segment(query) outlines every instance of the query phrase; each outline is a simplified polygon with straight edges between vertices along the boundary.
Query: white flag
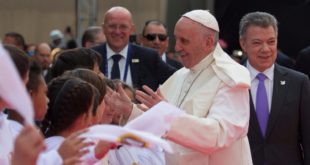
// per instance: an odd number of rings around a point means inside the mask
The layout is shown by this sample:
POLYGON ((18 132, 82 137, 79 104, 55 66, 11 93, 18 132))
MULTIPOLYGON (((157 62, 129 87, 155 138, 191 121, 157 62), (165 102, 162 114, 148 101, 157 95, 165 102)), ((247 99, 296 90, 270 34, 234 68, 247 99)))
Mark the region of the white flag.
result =
POLYGON ((28 93, 25 86, 22 81, 15 67, 15 66, 8 53, 3 47, 1 43, 0 44, 0 95, 1 99, 5 101, 9 106, 10 109, 14 109, 15 110, 24 118, 26 123, 34 125, 33 124, 33 117, 34 115, 32 103, 28 93))

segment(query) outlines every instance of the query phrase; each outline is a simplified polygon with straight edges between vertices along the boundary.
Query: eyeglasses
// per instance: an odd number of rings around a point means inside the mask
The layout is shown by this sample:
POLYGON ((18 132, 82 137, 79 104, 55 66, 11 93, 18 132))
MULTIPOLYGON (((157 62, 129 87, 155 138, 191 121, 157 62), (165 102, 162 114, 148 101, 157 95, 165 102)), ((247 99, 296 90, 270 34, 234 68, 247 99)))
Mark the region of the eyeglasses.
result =
POLYGON ((38 54, 37 55, 43 58, 50 58, 50 54, 43 54, 38 52, 38 54))
POLYGON ((167 39, 167 35, 161 34, 148 34, 143 37, 150 41, 154 41, 156 38, 157 36, 160 41, 165 41, 167 39))

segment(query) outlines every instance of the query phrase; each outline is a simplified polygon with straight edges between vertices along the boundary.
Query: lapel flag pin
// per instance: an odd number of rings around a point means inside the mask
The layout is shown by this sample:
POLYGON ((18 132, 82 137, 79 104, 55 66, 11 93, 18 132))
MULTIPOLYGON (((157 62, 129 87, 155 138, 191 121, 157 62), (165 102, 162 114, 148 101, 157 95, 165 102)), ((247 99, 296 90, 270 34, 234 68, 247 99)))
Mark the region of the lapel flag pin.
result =
POLYGON ((280 81, 281 86, 282 85, 285 85, 286 83, 286 81, 282 80, 284 81, 280 81))
POLYGON ((139 63, 139 59, 132 59, 132 63, 139 63))

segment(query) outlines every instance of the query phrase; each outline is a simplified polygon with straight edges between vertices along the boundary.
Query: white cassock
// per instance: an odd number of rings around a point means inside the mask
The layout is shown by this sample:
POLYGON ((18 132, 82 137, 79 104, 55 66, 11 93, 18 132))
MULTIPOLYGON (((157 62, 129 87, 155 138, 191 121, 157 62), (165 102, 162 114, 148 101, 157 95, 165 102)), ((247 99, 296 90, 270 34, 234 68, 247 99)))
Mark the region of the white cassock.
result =
MULTIPOLYGON (((167 165, 183 165, 187 164, 196 165, 251 165, 252 161, 250 151, 247 135, 249 120, 249 96, 250 78, 248 70, 234 61, 217 45, 215 50, 207 56, 199 63, 190 69, 182 68, 172 75, 160 88, 161 92, 166 100, 170 103, 179 107, 187 113, 174 121, 173 120, 171 128, 167 135, 175 152, 172 154, 165 153, 167 165)), ((129 119, 129 120, 143 113, 135 107, 129 119)))

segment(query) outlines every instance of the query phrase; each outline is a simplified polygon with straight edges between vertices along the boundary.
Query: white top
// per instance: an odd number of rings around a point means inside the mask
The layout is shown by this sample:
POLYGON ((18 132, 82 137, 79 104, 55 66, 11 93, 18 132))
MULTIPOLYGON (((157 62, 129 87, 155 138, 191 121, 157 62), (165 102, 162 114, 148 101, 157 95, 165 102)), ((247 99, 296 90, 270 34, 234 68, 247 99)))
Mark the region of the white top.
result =
MULTIPOLYGON (((120 54, 122 57, 119 62, 120 74, 120 78, 123 82, 124 71, 125 73, 125 67, 127 58, 128 48, 128 44, 121 52, 117 53, 115 52, 108 46, 110 45, 106 44, 107 55, 108 63, 108 78, 111 78, 111 72, 113 64, 113 61, 112 56, 116 54, 120 54)), ((128 69, 126 82, 125 80, 124 83, 125 81, 128 85, 132 86, 132 80, 131 75, 130 64, 128 64, 128 69)), ((104 58, 103 60, 105 60, 104 58)))
MULTIPOLYGON (((14 121, 10 120, 7 119, 7 115, 2 112, 0 112, 0 160, 0 164, 3 165, 9 165, 11 160, 12 153, 14 148, 14 142, 17 136, 20 132, 23 127, 18 123, 14 121)), ((52 151, 54 152, 41 153, 37 161, 37 165, 58 165, 62 164, 62 159, 58 153, 57 151, 52 151)))
POLYGON ((0 161, 1 165, 9 165, 11 160, 12 153, 14 148, 14 142, 16 138, 19 133, 19 131, 15 130, 15 129, 12 125, 12 121, 7 119, 7 115, 2 112, 0 112, 0 161))
POLYGON ((64 137, 60 136, 51 136, 53 137, 46 138, 44 141, 44 142, 46 146, 46 152, 53 150, 58 150, 58 149, 62 143, 65 139, 64 137))
POLYGON ((145 148, 139 148, 137 147, 124 145, 118 149, 112 150, 109 151, 109 163, 112 165, 130 165, 134 164, 145 165, 165 165, 164 154, 165 153, 161 150, 156 148, 149 149, 145 148))
POLYGON ((16 121, 8 119, 8 120, 10 123, 10 127, 14 130, 19 133, 23 128, 23 125, 22 125, 16 121))
MULTIPOLYGON (((269 113, 271 109, 272 97, 273 91, 274 73, 274 64, 269 68, 267 69, 263 72, 262 73, 266 76, 266 80, 265 78, 264 82, 267 94, 268 99, 269 113)), ((261 73, 251 66, 248 60, 246 65, 248 70, 249 70, 251 79, 251 95, 254 106, 255 108, 256 106, 256 94, 259 81, 256 77, 258 73, 261 73)))
MULTIPOLYGON (((45 142, 47 149, 46 147, 46 152, 48 152, 58 150, 58 149, 62 143, 65 139, 64 137, 60 136, 53 136, 46 139, 45 138, 45 142)), ((93 164, 99 161, 99 160, 95 158, 95 147, 93 146, 91 146, 87 148, 90 152, 85 155, 80 159, 82 159, 84 163, 91 164, 93 164)))
POLYGON ((63 164, 63 161, 61 156, 59 155, 57 150, 50 150, 52 151, 44 152, 40 154, 36 164, 39 165, 59 165, 63 164))

